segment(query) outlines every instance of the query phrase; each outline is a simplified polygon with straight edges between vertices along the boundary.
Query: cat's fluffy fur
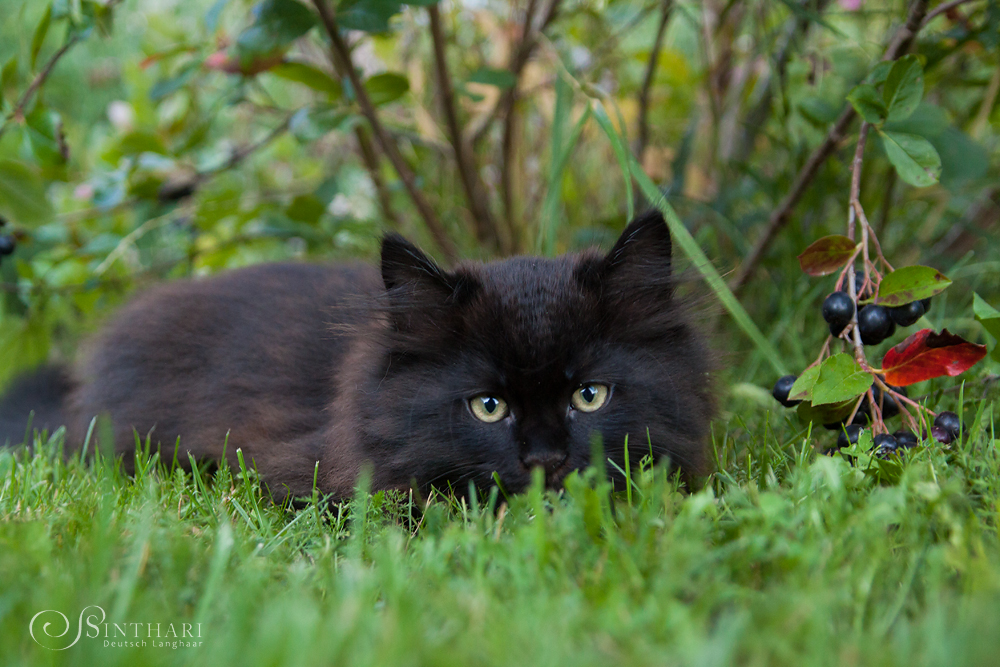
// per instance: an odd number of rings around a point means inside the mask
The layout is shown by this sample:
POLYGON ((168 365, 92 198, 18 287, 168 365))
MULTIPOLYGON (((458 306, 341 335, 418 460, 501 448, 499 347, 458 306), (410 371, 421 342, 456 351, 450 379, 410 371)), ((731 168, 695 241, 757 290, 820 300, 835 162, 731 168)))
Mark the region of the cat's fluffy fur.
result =
POLYGON ((231 465, 238 447, 257 468, 275 496, 311 494, 315 472, 320 492, 349 495, 362 467, 370 464, 373 488, 409 488, 489 486, 496 472, 509 492, 521 491, 529 482, 533 465, 544 469, 549 486, 589 463, 593 433, 601 434, 606 454, 622 467, 626 435, 633 464, 650 451, 694 475, 706 471, 705 441, 712 408, 707 356, 699 335, 686 324, 674 297, 669 231, 658 211, 633 220, 609 254, 592 251, 553 258, 519 257, 487 264, 463 263, 451 272, 442 269, 402 237, 389 234, 382 243, 381 273, 365 265, 273 264, 233 271, 210 279, 177 281, 151 290, 135 299, 89 345, 69 380, 54 372, 48 392, 22 385, 0 402, 0 424, 19 424, 20 430, 0 434, 20 442, 28 406, 43 410, 50 427, 65 420, 70 444, 81 443, 92 415, 109 412, 115 426, 115 449, 129 460, 138 436, 151 432, 169 457, 179 437, 179 460, 221 458, 225 441, 231 465), (588 381, 611 386, 611 396, 601 409, 588 413, 572 409, 569 397, 588 381), (509 416, 488 424, 473 417, 468 401, 481 393, 501 396, 510 406, 509 416))

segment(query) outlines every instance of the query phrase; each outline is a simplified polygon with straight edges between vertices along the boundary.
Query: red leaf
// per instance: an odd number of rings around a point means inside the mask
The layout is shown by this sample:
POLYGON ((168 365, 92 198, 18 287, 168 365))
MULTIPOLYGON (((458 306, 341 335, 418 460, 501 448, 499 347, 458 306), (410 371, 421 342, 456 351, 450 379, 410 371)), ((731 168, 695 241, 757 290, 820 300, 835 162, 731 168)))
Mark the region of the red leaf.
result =
POLYGON ((957 376, 972 367, 986 355, 986 346, 973 344, 945 330, 938 334, 928 328, 915 333, 888 351, 883 360, 883 370, 887 384, 900 387, 942 376, 957 376))
POLYGON ((801 253, 798 257, 802 270, 810 276, 823 276, 834 272, 841 268, 852 258, 857 247, 856 242, 845 236, 834 235, 821 238, 813 243, 801 253))

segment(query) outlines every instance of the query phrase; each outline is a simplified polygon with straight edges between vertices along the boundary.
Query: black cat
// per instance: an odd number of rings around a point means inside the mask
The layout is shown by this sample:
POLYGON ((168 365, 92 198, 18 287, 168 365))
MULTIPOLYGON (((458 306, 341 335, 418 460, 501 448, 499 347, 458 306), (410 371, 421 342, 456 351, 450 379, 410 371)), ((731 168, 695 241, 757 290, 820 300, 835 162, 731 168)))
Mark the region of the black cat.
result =
POLYGON ((534 467, 543 468, 548 486, 558 486, 569 472, 588 465, 593 433, 601 435, 607 456, 623 468, 626 435, 633 465, 650 450, 692 475, 705 472, 707 428, 713 409, 703 337, 687 326, 674 295, 669 231, 658 211, 632 221, 607 256, 593 251, 553 258, 519 257, 491 263, 464 263, 447 272, 399 235, 388 235, 382 243, 381 274, 366 265, 273 264, 233 271, 210 279, 176 281, 148 291, 129 304, 93 342, 70 374, 49 369, 14 386, 0 404, 0 441, 21 442, 29 408, 38 411, 37 426, 67 424, 67 443, 81 443, 93 415, 109 413, 115 425, 115 451, 130 458, 136 439, 150 432, 170 456, 179 437, 179 460, 220 458, 228 438, 226 455, 235 466, 237 447, 257 468, 275 496, 311 494, 315 470, 320 491, 348 496, 363 465, 371 465, 373 488, 467 488, 470 480, 480 487, 492 485, 495 472, 510 493, 525 489, 534 467))

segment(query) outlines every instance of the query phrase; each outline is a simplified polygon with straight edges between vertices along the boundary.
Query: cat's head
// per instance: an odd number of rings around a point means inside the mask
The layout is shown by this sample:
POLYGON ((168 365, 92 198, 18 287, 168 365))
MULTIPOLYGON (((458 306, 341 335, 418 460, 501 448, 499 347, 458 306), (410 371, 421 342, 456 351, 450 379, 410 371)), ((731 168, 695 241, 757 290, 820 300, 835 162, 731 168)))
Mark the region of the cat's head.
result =
POLYGON ((360 386, 363 445, 375 464, 375 483, 402 486, 414 481, 425 490, 431 485, 465 490, 470 479, 480 487, 492 484, 495 471, 508 491, 519 492, 530 483, 532 467, 543 468, 549 486, 558 486, 569 472, 589 465, 593 435, 600 435, 606 456, 623 469, 626 437, 633 468, 645 454, 668 458, 687 473, 704 473, 706 429, 713 410, 703 338, 685 323, 674 295, 670 234, 661 214, 655 210, 632 221, 607 255, 594 250, 555 258, 519 257, 488 263, 466 263, 446 272, 400 235, 384 238, 381 261, 386 325, 374 369, 360 386))

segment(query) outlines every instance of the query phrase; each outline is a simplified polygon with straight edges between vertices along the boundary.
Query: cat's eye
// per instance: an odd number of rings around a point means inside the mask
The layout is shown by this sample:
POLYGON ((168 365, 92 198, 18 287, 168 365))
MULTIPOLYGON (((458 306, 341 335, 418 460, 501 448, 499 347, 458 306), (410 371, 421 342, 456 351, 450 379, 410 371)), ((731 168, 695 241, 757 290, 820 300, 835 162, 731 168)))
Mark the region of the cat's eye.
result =
POLYGON ((475 397, 470 400, 470 408, 475 417, 484 422, 491 423, 497 422, 506 417, 509 411, 507 403, 502 399, 498 397, 490 395, 481 395, 475 397))
POLYGON ((584 412, 593 412, 601 408, 606 402, 610 393, 609 387, 603 384, 591 383, 579 387, 573 394, 571 398, 571 403, 574 409, 584 412))

